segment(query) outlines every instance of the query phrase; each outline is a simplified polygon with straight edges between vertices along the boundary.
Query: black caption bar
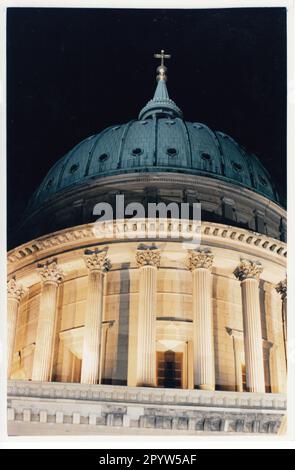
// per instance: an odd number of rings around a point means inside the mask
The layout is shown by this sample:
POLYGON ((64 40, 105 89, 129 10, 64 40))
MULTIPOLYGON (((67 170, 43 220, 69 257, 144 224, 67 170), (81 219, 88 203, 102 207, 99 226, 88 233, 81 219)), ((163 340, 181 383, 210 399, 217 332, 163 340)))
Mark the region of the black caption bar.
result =
POLYGON ((225 466, 229 469, 232 465, 235 469, 237 462, 236 458, 245 465, 252 466, 256 458, 263 458, 263 462, 264 466, 268 463, 272 465, 276 464, 280 465, 282 453, 289 453, 295 451, 284 449, 265 449, 261 450, 257 449, 193 449, 186 450, 182 449, 140 449, 130 450, 112 449, 108 450, 96 449, 40 449, 32 450, 10 449, 2 451, 2 456, 9 455, 9 459, 12 464, 17 463, 29 462, 32 469, 36 468, 40 469, 40 464, 39 455, 46 463, 46 467, 52 466, 52 468, 64 464, 66 469, 71 465, 80 466, 84 470, 86 465, 91 465, 91 470, 98 470, 106 467, 110 468, 131 469, 138 469, 144 467, 164 467, 171 466, 175 467, 184 466, 191 468, 204 468, 215 462, 219 467, 225 466))

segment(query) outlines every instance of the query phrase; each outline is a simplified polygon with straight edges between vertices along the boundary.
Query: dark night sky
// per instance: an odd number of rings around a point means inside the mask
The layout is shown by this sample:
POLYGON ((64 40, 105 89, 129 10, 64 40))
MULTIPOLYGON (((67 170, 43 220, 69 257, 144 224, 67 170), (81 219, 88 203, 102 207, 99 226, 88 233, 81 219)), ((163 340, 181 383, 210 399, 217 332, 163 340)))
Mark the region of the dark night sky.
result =
POLYGON ((155 69, 158 64, 152 54, 163 48, 172 55, 168 65, 168 87, 170 95, 183 111, 185 119, 205 123, 212 128, 229 134, 249 150, 257 154, 270 172, 281 194, 286 194, 286 14, 283 8, 197 10, 133 10, 8 8, 7 20, 8 200, 8 222, 12 227, 34 191, 52 165, 78 142, 112 124, 124 122, 137 117, 139 111, 152 96, 155 88, 155 69))

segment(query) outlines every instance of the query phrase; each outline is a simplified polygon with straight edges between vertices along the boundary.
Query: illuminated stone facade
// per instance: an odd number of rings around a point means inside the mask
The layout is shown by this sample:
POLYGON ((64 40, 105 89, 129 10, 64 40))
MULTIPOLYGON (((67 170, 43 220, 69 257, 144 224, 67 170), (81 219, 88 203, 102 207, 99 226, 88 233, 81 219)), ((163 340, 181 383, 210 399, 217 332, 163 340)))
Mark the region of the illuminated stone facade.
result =
MULTIPOLYGON (((10 271, 18 273, 19 282, 23 287, 21 301, 9 296, 8 302, 14 306, 9 312, 8 324, 15 333, 15 338, 10 377, 12 380, 72 383, 79 389, 81 383, 96 384, 110 384, 111 391, 117 385, 132 387, 145 385, 157 387, 156 354, 167 350, 181 353, 182 363, 180 388, 193 390, 195 385, 198 389, 229 392, 249 390, 264 395, 264 390, 276 394, 283 404, 286 387, 286 367, 284 337, 282 321, 282 300, 275 287, 285 274, 285 243, 241 229, 216 224, 202 223, 202 244, 211 254, 194 254, 189 267, 186 259, 193 254, 183 249, 181 242, 158 240, 156 253, 148 264, 138 257, 138 241, 106 240, 100 244, 104 258, 110 260, 111 267, 103 266, 102 259, 92 261, 90 268, 85 263, 85 257, 98 255, 85 255, 85 246, 93 246, 95 239, 91 225, 77 227, 35 240, 10 252, 10 271), (249 343, 252 330, 243 328, 243 316, 251 306, 252 294, 255 298, 253 310, 261 319, 262 330, 255 330, 254 347, 263 366, 258 367, 258 373, 264 370, 257 383, 252 378, 252 372, 255 378, 257 364, 249 362, 248 375, 243 378, 243 369, 247 361, 243 331, 249 343), (255 272, 253 292, 244 292, 236 273, 237 266, 241 271, 241 258, 261 262, 259 283, 255 272), (39 260, 56 260, 50 274, 45 280, 40 278, 39 260), (197 315, 207 315, 212 312, 212 329, 207 325, 201 335, 198 330, 197 315), (40 367, 40 354, 36 355, 37 346, 50 360, 50 367, 34 377, 40 367), (39 335, 47 312, 50 317, 46 335, 39 335), (44 282, 50 282, 50 291, 44 291, 44 282), (53 342, 51 326, 54 322, 56 330, 53 342), (209 348, 210 353, 202 354, 201 346, 209 348), (19 319, 15 328, 15 308, 19 319), (196 335, 201 344, 195 348, 196 335), (102 322, 97 324, 101 308, 102 322), (101 347, 98 335, 96 328, 100 331, 101 347), (83 348, 84 337, 89 338, 83 348), (48 352, 48 340, 52 346, 48 352), (91 317, 92 308, 95 314, 91 317), (209 283, 205 287, 201 283, 209 283)), ((109 386, 93 385, 107 393, 109 386)), ((283 413, 279 410, 275 420, 283 413)), ((140 388, 142 394, 149 390, 140 388)), ((40 412, 44 409, 39 405, 40 412)))
MULTIPOLYGON (((11 434, 164 433, 200 434, 211 433, 276 433, 286 409, 286 276, 285 211, 276 200, 275 191, 270 196, 238 182, 212 174, 185 174, 166 166, 161 173, 157 167, 152 175, 144 166, 138 176, 131 167, 127 175, 106 175, 87 184, 77 179, 74 186, 55 192, 39 209, 34 208, 25 221, 26 228, 43 213, 49 215, 62 209, 62 199, 70 215, 55 219, 50 230, 8 252, 8 429, 11 434), (191 250, 183 238, 173 238, 180 220, 169 219, 164 231, 162 219, 119 220, 115 222, 102 222, 106 236, 98 239, 94 224, 87 221, 85 209, 95 196, 95 183, 99 199, 105 183, 105 195, 109 202, 120 186, 131 200, 143 201, 148 189, 158 187, 158 200, 165 200, 164 191, 177 201, 178 197, 202 203, 201 245, 191 250), (114 227, 114 233, 108 236, 107 226, 114 227)), ((181 120, 180 111, 165 94, 166 86, 163 76, 159 81, 155 98, 144 109, 143 122, 156 123, 158 119, 181 120)), ((44 183, 36 197, 43 199, 44 183)), ((186 220, 186 230, 192 230, 192 221, 186 220)), ((177 134, 173 142, 174 147, 181 137, 177 134)))

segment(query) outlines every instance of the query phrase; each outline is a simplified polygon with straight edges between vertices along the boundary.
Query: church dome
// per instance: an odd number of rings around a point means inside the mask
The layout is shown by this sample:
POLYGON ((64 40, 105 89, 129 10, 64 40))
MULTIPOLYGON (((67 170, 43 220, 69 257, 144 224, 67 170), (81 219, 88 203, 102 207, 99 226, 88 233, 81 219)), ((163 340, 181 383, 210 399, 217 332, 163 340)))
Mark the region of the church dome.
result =
POLYGON ((96 179, 118 174, 129 173, 169 172, 204 176, 217 179, 250 189, 278 203, 278 196, 269 174, 256 156, 248 152, 231 137, 222 132, 212 130, 204 124, 196 122, 188 122, 183 119, 181 110, 169 97, 166 85, 165 71, 161 72, 154 96, 140 112, 138 119, 122 124, 111 126, 104 130, 83 140, 59 160, 50 170, 32 199, 29 209, 36 209, 45 202, 55 197, 63 191, 96 179))

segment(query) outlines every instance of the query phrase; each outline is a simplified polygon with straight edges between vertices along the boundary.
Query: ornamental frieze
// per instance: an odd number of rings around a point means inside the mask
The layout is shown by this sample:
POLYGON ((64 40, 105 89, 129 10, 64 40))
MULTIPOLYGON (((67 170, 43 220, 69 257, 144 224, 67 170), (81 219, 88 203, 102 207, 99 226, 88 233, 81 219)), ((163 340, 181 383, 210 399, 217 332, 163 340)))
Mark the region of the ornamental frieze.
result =
MULTIPOLYGON (((22 266, 37 259, 55 255, 63 252, 65 248, 70 248, 79 247, 81 243, 90 245, 94 241, 93 230, 93 225, 87 225, 82 228, 69 229, 61 231, 57 236, 45 236, 32 241, 10 251, 8 255, 9 268, 11 273, 20 265, 22 266)), ((257 257, 264 252, 283 261, 287 255, 286 244, 282 242, 263 235, 250 233, 244 229, 224 227, 222 225, 210 223, 202 223, 201 229, 203 241, 209 236, 209 244, 213 236, 216 243, 222 242, 222 247, 227 241, 234 250, 236 245, 240 249, 242 243, 244 250, 258 250, 257 257)), ((124 221, 116 224, 116 230, 123 231, 124 221)))

